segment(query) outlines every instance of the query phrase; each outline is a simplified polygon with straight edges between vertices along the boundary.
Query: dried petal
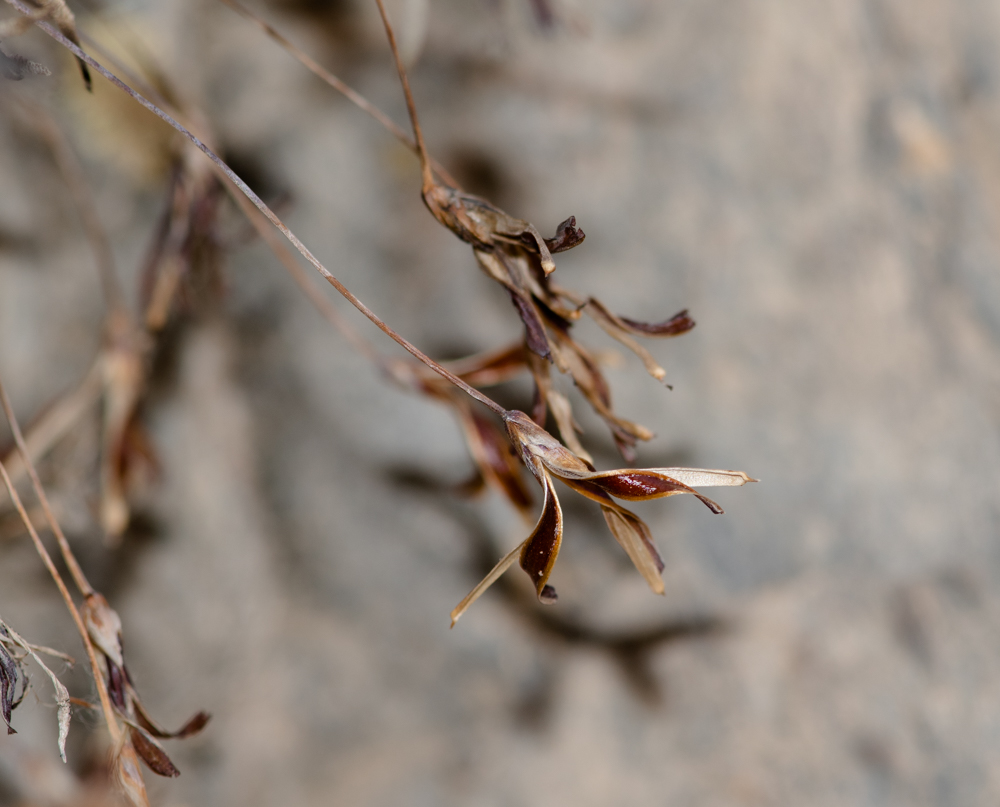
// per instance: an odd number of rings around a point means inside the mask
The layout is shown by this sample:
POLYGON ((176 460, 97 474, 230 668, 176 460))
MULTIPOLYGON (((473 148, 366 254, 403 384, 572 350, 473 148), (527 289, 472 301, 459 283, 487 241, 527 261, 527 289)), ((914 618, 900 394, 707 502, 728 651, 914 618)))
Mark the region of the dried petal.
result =
POLYGON ((118 750, 114 760, 114 770, 117 781, 129 802, 134 807, 150 807, 144 782, 141 774, 135 749, 132 744, 129 733, 121 746, 118 750))
POLYGON ((130 740, 138 754, 152 771, 160 776, 169 777, 179 776, 180 772, 172 762, 161 745, 143 730, 134 726, 129 726, 130 740))
POLYGON ((120 668, 124 667, 121 643, 122 624, 119 616, 110 606, 104 596, 94 591, 85 598, 83 605, 83 616, 90 638, 106 657, 120 668))
POLYGON ((577 436, 579 428, 573 417, 571 405, 567 398, 554 390, 549 390, 547 400, 559 429, 560 435, 564 444, 575 454, 586 463, 593 465, 593 457, 584 449, 577 436))
POLYGON ((609 528, 616 539, 626 552, 633 563, 654 592, 661 595, 665 593, 663 581, 661 576, 664 564, 656 548, 647 525, 639 518, 624 508, 601 507, 609 528))
POLYGON ((209 721, 211 716, 204 711, 200 711, 191 718, 179 729, 173 732, 164 729, 152 719, 141 702, 134 694, 132 700, 138 724, 152 736, 167 739, 173 738, 182 739, 194 735, 201 731, 209 721))
POLYGON ((650 375, 662 382, 665 377, 665 372, 647 350, 632 338, 630 334, 649 336, 676 336, 694 327, 694 321, 689 318, 686 309, 665 322, 656 324, 643 323, 617 316, 611 313, 604 305, 594 298, 589 298, 583 308, 599 326, 615 339, 627 347, 641 359, 650 375))
POLYGON ((659 323, 646 323, 623 317, 615 318, 631 331, 641 335, 661 337, 670 337, 680 335, 689 331, 694 328, 696 323, 688 314, 688 310, 684 309, 666 321, 659 323))
POLYGON ((540 601, 547 604, 554 602, 556 598, 554 589, 546 584, 558 554, 563 534, 563 525, 561 508, 550 478, 547 474, 543 474, 543 483, 546 494, 542 513, 532 533, 522 548, 520 555, 520 564, 535 586, 540 601))
POLYGON ((438 221, 450 229, 462 240, 488 251, 505 244, 516 245, 538 254, 544 273, 549 275, 555 268, 548 247, 536 228, 528 222, 515 218, 497 208, 486 200, 451 188, 435 184, 424 190, 423 197, 425 204, 438 221))
POLYGON ((557 228, 556 235, 551 239, 545 239, 545 242, 550 252, 554 254, 568 250, 582 243, 585 238, 585 233, 580 229, 576 227, 576 220, 575 216, 571 216, 559 224, 557 228))
POLYGON ((480 470, 486 479, 492 482, 508 499, 514 506, 523 511, 532 506, 532 496, 522 480, 520 464, 511 450, 510 443, 491 421, 473 411, 464 410, 473 433, 466 427, 467 439, 480 470))
POLYGON ((545 466, 557 476, 569 476, 575 478, 581 478, 593 472, 585 463, 524 413, 513 409, 505 415, 505 421, 511 440, 519 449, 525 463, 544 486, 547 476, 541 466, 545 466))
POLYGON ((458 620, 468 609, 519 557, 528 540, 528 538, 502 558, 480 583, 461 601, 451 613, 451 628, 455 625, 458 620))
MULTIPOLYGON (((527 369, 528 365, 528 358, 523 344, 517 344, 498 350, 477 354, 460 360, 444 363, 448 369, 471 385, 479 388, 491 386, 506 382, 527 369)), ((441 377, 434 374, 436 379, 441 377)))

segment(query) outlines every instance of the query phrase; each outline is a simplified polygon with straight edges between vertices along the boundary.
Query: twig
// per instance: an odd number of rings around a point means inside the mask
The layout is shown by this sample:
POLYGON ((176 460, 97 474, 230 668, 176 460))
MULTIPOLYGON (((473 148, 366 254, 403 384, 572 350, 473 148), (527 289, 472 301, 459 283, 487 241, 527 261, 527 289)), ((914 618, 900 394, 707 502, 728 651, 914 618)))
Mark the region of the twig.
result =
POLYGON ((84 176, 82 169, 66 138, 50 115, 41 106, 22 99, 16 99, 22 110, 31 121, 53 154, 58 168, 68 188, 92 249, 109 311, 126 310, 125 297, 115 269, 113 255, 106 232, 96 212, 97 205, 84 176))
MULTIPOLYGON (((131 88, 63 35, 51 25, 43 21, 35 21, 36 25, 112 83, 162 120, 182 134, 209 158, 271 222, 335 289, 381 330, 413 356, 470 396, 501 416, 506 414, 507 410, 487 396, 474 388, 436 362, 391 328, 334 276, 241 178, 211 149, 196 136, 167 113, 131 88)), ((5 0, 22 14, 30 14, 30 9, 20 0, 5 0)), ((418 148, 422 142, 422 137, 418 137, 418 148)))
MULTIPOLYGON (((269 24, 235 0, 219 0, 256 25, 266 34, 277 42, 299 62, 318 77, 343 95, 350 101, 377 120, 391 133, 421 158, 420 146, 388 116, 359 93, 320 65, 269 24)), ((425 155, 433 170, 447 183, 458 189, 459 185, 446 169, 432 157, 425 155)))
MULTIPOLYGON (((17 510, 34 543, 35 548, 58 588, 82 638, 88 657, 108 728, 113 744, 117 744, 121 738, 121 732, 114 715, 103 676, 89 634, 80 614, 63 580, 30 519, 15 488, 12 483, 4 465, 0 461, 0 475, 17 510)), ((15 429, 16 420, 11 417, 11 428, 15 429)), ((5 411, 9 411, 4 394, 5 411)))
POLYGON ((395 37, 394 30, 389 19, 382 0, 376 0, 388 38, 403 89, 408 111, 413 129, 418 152, 421 162, 423 191, 426 192, 435 185, 430 165, 430 160, 423 137, 415 105, 410 88, 406 72, 403 65, 395 37))

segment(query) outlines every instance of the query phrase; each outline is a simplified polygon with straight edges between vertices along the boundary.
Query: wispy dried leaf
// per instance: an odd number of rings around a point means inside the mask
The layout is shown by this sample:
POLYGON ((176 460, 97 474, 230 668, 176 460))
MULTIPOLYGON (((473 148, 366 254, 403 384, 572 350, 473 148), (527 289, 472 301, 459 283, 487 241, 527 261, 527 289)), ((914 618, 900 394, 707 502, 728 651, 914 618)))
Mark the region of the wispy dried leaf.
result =
MULTIPOLYGON (((0 715, 6 724, 8 735, 16 733, 11 724, 12 711, 15 705, 15 697, 16 689, 19 679, 19 665, 10 655, 4 645, 0 641, 0 715)), ((5 627, 0 625, 0 637, 9 636, 5 627)))

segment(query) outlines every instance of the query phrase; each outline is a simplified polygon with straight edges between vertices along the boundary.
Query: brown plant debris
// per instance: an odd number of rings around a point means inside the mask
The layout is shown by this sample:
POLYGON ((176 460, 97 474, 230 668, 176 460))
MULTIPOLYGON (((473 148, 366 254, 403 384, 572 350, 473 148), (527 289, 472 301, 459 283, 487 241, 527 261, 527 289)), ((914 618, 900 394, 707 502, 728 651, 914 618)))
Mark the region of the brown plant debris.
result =
MULTIPOLYGON (((83 617, 91 640, 100 653, 99 658, 111 701, 116 711, 128 726, 126 748, 131 747, 152 771, 162 776, 173 777, 180 774, 157 739, 183 738, 191 736, 202 730, 211 717, 201 710, 176 731, 165 730, 151 718, 140 700, 124 661, 121 634, 121 620, 102 595, 94 592, 84 600, 83 617)), ((127 768, 129 756, 127 750, 124 757, 127 768)))

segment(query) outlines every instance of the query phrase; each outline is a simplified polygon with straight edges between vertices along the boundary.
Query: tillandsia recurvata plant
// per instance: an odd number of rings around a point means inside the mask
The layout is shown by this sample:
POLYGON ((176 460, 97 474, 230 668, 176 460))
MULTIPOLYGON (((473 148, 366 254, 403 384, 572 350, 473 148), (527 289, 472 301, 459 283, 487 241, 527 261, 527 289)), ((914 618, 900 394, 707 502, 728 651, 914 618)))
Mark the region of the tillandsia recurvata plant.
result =
MULTIPOLYGON (((215 272, 213 259, 193 259, 211 238, 203 237, 224 187, 269 247, 335 327, 394 383, 450 407, 457 419, 477 469, 479 485, 499 491, 527 520, 533 517, 533 497, 523 474, 524 465, 542 489, 541 513, 527 537, 508 553, 451 613, 452 625, 493 582, 518 560, 542 604, 555 602, 556 592, 549 581, 563 538, 563 516, 554 481, 597 503, 612 534, 654 592, 663 594, 663 564, 646 523, 620 504, 691 493, 717 514, 723 510, 695 488, 742 485, 753 480, 743 472, 686 468, 623 468, 599 472, 578 438, 570 399, 555 389, 551 368, 567 375, 609 429, 626 462, 634 462, 636 442, 652 438, 650 430, 617 415, 597 356, 574 338, 572 327, 585 315, 638 356, 653 377, 663 383, 666 373, 635 337, 674 337, 695 327, 686 310, 652 325, 614 314, 599 301, 556 284, 554 256, 580 245, 586 237, 571 215, 547 239, 535 225, 504 212, 488 200, 464 192, 447 171, 429 155, 393 30, 381 0, 376 0, 401 81, 413 131, 412 139, 385 115, 233 0, 221 0, 257 23, 314 72, 376 118, 415 151, 421 166, 421 197, 434 218, 471 247, 479 268, 506 290, 525 331, 519 343, 447 363, 436 362, 394 330, 347 289, 217 154, 206 120, 180 102, 163 77, 125 82, 83 50, 65 0, 6 1, 24 16, 2 29, 2 39, 35 24, 73 53, 87 78, 95 71, 175 129, 186 141, 176 152, 168 208, 146 264, 142 312, 134 315, 123 301, 106 242, 71 154, 50 120, 29 105, 21 109, 57 159, 91 238, 107 303, 104 349, 79 387, 22 435, 1 384, 0 395, 17 446, 0 463, 0 470, 14 506, 61 593, 81 635, 113 746, 115 771, 121 786, 134 804, 147 803, 138 758, 164 777, 178 774, 159 740, 189 736, 203 728, 209 717, 200 711, 175 733, 162 729, 150 716, 138 696, 123 655, 121 619, 102 594, 88 583, 49 505, 33 462, 69 429, 86 406, 102 402, 100 522, 110 543, 120 540, 130 520, 130 468, 146 457, 155 464, 155 452, 141 427, 140 406, 148 383, 149 355, 182 295, 182 281, 198 271, 215 272), (343 321, 327 300, 308 284, 300 265, 266 222, 274 226, 337 292, 412 356, 411 360, 387 359, 343 321), (27 476, 83 603, 77 607, 15 488, 12 476, 27 476), (482 391, 525 372, 534 380, 534 399, 526 412, 503 407, 482 391), (545 429, 550 413, 561 441, 545 429), (200 161, 196 148, 212 162, 200 161)), ((24 693, 23 655, 32 649, 0 622, 0 712, 9 727, 13 707, 24 693)), ((46 74, 47 68, 7 54, 0 63, 9 79, 46 74)), ((61 751, 69 725, 68 699, 58 687, 61 751)))

